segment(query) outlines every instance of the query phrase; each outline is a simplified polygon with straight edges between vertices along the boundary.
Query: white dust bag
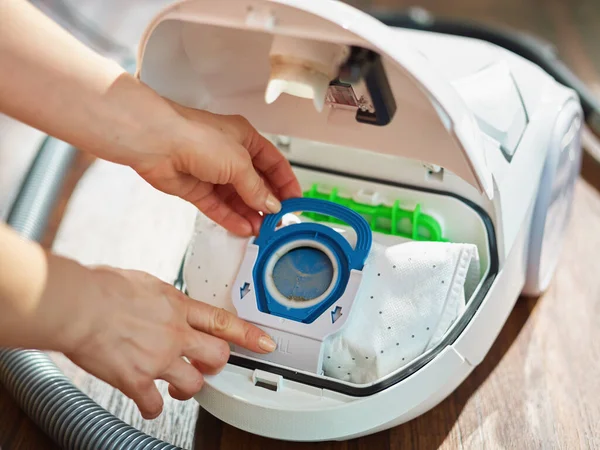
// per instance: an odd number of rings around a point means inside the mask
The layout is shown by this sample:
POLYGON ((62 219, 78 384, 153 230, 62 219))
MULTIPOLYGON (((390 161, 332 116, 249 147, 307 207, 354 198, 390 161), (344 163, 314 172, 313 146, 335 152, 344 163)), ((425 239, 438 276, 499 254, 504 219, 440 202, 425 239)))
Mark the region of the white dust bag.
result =
MULTIPOLYGON (((374 234, 372 247, 364 267, 361 285, 346 324, 341 330, 325 339, 323 374, 333 378, 359 384, 375 382, 404 366, 437 344, 463 311, 481 276, 477 247, 471 244, 408 241, 402 238, 374 234)), ((196 223, 194 236, 188 250, 184 271, 184 279, 190 297, 236 313, 231 298, 231 289, 239 270, 249 241, 230 233, 199 213, 196 223)), ((354 246, 356 237, 352 228, 330 224, 354 246)), ((308 220, 288 213, 284 218, 281 226, 308 220)))

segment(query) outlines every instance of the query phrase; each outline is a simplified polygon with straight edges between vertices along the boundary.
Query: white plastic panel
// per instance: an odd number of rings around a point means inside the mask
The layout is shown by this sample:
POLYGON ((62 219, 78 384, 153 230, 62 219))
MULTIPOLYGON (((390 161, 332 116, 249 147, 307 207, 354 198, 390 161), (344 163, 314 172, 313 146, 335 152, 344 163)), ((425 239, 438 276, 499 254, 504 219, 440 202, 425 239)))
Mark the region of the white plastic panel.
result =
POLYGON ((573 192, 580 169, 582 156, 581 139, 582 111, 575 102, 571 102, 561 113, 553 130, 554 138, 549 149, 541 179, 532 220, 529 246, 527 278, 523 293, 530 295, 541 295, 547 288, 551 281, 560 258, 565 232, 568 225, 571 211, 573 192))
POLYGON ((388 389, 372 396, 357 398, 344 396, 286 380, 277 393, 254 385, 251 371, 229 365, 217 377, 207 377, 206 384, 202 391, 194 397, 204 409, 225 422, 245 431, 271 438, 296 441, 323 441, 347 439, 371 433, 376 430, 405 422, 421 414, 440 401, 459 384, 472 369, 450 345, 445 349, 430 363, 417 373, 388 389))
POLYGON ((529 114, 533 114, 547 100, 546 96, 549 89, 553 90, 556 86, 555 80, 537 65, 503 48, 481 41, 464 37, 413 30, 397 29, 398 35, 406 39, 427 58, 433 68, 451 83, 480 71, 500 62, 508 67, 512 78, 519 92, 525 111, 529 114))
POLYGON ((500 143, 502 149, 510 158, 515 151, 527 124, 527 115, 518 89, 513 79, 508 66, 505 62, 500 61, 472 74, 453 82, 454 86, 473 112, 482 131, 500 143))
POLYGON ((533 203, 526 213, 525 219, 521 226, 505 262, 495 279, 488 293, 472 319, 453 345, 459 354, 470 364, 474 366, 479 364, 488 352, 497 336, 504 325, 518 298, 524 285, 527 263, 527 253, 531 220, 533 208, 533 203))
POLYGON ((434 70, 439 71, 447 80, 452 81, 474 73, 494 63, 498 56, 498 49, 490 45, 486 42, 459 36, 448 35, 417 30, 397 29, 395 31, 399 37, 406 39, 426 57, 434 70))
MULTIPOLYGON (((370 178, 427 189, 452 192, 482 207, 493 218, 495 213, 492 202, 480 193, 471 185, 446 168, 416 160, 370 151, 362 150, 354 147, 334 145, 283 136, 266 136, 276 144, 290 162, 294 163, 347 174, 351 176, 370 178)), ((410 145, 399 141, 398 146, 410 145)), ((499 157, 506 162, 499 149, 499 157)))
POLYGON ((554 145, 553 141, 554 135, 548 131, 556 127, 556 119, 560 111, 568 105, 571 100, 573 93, 564 89, 558 88, 547 93, 543 104, 530 119, 530 123, 522 137, 517 152, 513 155, 509 168, 502 178, 496 177, 498 191, 495 197, 497 211, 501 211, 502 217, 497 223, 498 232, 500 243, 503 247, 501 254, 508 255, 512 250, 521 228, 524 224, 524 219, 536 196, 539 188, 542 171, 549 149, 554 145))

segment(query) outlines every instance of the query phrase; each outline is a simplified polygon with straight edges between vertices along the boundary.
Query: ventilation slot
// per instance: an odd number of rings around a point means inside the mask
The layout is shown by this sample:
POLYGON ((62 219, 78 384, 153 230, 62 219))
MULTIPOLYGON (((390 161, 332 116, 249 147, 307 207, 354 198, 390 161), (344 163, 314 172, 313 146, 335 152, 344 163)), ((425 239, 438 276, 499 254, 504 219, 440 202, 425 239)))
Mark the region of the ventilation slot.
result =
POLYGON ((275 392, 277 392, 281 389, 282 378, 281 376, 258 370, 255 370, 252 377, 255 386, 275 392))
POLYGON ((259 380, 255 381, 255 386, 259 387, 276 392, 278 391, 278 385, 270 382, 259 380))

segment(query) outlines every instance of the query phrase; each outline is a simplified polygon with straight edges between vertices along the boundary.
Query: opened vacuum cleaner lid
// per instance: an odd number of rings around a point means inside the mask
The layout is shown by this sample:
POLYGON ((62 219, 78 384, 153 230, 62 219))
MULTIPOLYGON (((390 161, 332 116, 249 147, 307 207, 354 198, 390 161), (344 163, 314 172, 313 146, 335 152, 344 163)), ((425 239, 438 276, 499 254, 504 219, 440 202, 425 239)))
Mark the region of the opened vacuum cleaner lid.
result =
POLYGON ((427 59, 392 29, 369 16, 341 2, 247 1, 188 1, 175 4, 156 17, 148 28, 140 46, 138 76, 161 95, 187 106, 222 114, 241 114, 261 132, 397 155, 442 167, 458 176, 491 198, 493 191, 491 175, 485 164, 483 137, 474 114, 449 82, 436 74, 427 59))

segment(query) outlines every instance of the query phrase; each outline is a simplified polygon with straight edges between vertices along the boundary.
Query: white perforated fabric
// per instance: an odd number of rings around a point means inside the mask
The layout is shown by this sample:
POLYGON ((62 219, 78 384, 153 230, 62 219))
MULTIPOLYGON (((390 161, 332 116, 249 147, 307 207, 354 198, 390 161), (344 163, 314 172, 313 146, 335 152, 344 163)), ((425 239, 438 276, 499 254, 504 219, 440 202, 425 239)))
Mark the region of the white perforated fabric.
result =
MULTIPOLYGON (((362 283, 345 327, 326 341, 325 346, 324 372, 327 376, 359 384, 375 382, 405 365, 436 345, 454 322, 463 312, 465 305, 465 284, 469 272, 480 274, 476 246, 445 243, 408 242, 388 247, 374 244, 364 269, 362 283)), ((474 290, 473 286, 467 286, 467 291, 474 290)))
MULTIPOLYGON (((324 374, 329 377, 360 384, 375 382, 396 371, 436 345, 464 310, 465 302, 475 290, 480 278, 479 258, 476 246, 468 244, 425 242, 412 242, 399 238, 375 234, 371 251, 363 270, 362 282, 345 327, 324 342, 324 374)), ((191 297, 235 313, 231 298, 231 287, 240 267, 248 243, 247 239, 233 235, 199 214, 193 239, 189 248, 184 271, 184 277, 188 292, 191 297)), ((355 234, 351 229, 336 225, 330 225, 344 236, 352 246, 355 242, 355 234)), ((282 227, 303 220, 293 215, 286 215, 282 227)))

